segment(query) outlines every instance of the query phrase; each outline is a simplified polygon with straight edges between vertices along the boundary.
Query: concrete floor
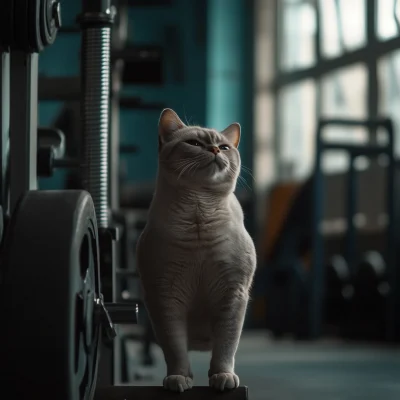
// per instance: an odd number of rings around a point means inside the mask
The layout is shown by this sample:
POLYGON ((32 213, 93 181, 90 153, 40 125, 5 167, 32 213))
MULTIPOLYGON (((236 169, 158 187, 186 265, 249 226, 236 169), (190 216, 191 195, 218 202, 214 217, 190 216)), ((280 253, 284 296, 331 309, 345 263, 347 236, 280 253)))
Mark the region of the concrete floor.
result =
MULTIPOLYGON (((400 348, 388 348, 376 346, 347 344, 333 341, 323 341, 312 343, 299 343, 288 341, 275 342, 270 340, 262 333, 252 333, 246 332, 243 336, 236 360, 236 371, 241 380, 241 384, 249 387, 249 400, 311 400, 315 399, 334 400, 400 400, 400 348)), ((139 357, 140 346, 133 342, 129 347, 129 374, 132 378, 136 374, 147 375, 151 379, 133 380, 135 385, 160 385, 166 371, 160 348, 154 345, 154 352, 158 361, 154 368, 146 369, 136 364, 139 357)), ((207 374, 210 355, 206 353, 193 353, 191 357, 196 385, 208 385, 207 374)))

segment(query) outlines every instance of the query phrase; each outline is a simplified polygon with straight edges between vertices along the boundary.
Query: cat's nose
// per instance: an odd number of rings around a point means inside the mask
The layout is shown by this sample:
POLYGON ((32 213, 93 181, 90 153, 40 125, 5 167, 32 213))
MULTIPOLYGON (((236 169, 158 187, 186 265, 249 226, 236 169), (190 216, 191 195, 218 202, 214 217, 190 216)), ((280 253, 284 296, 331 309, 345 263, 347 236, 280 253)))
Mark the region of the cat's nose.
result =
POLYGON ((207 149, 212 152, 214 154, 216 154, 220 152, 220 149, 219 148, 215 146, 212 146, 207 149))

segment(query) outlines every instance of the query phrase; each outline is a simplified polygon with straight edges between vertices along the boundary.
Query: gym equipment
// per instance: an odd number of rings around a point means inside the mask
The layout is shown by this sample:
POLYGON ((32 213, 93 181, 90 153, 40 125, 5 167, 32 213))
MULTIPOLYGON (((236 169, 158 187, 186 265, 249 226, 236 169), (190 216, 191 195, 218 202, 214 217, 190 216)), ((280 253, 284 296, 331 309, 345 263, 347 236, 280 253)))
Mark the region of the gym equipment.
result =
POLYGON ((324 285, 325 279, 323 239, 320 230, 320 222, 322 218, 322 210, 324 187, 324 179, 321 166, 322 154, 326 151, 336 150, 345 151, 350 156, 350 165, 348 173, 347 190, 347 214, 346 219, 347 223, 345 256, 350 268, 354 268, 356 260, 356 230, 354 220, 354 216, 356 212, 356 178, 355 159, 360 156, 367 156, 373 159, 382 154, 388 158, 388 164, 386 168, 387 182, 386 200, 388 217, 387 236, 385 255, 388 265, 388 282, 391 288, 385 314, 385 331, 387 340, 394 340, 398 334, 396 324, 399 303, 395 296, 398 285, 396 275, 396 265, 395 216, 395 190, 394 183, 395 175, 394 142, 393 124, 390 119, 361 120, 320 120, 316 137, 316 157, 314 170, 313 235, 313 267, 311 271, 311 287, 308 314, 308 332, 311 337, 317 337, 321 334, 323 314, 324 285), (387 144, 370 144, 366 146, 353 145, 345 143, 328 143, 323 140, 322 131, 329 126, 364 127, 372 131, 382 127, 386 132, 388 139, 387 144))
POLYGON ((349 267, 344 257, 336 254, 331 257, 326 269, 326 281, 325 312, 325 322, 330 325, 336 327, 340 330, 343 325, 346 324, 349 316, 349 312, 350 304, 353 298, 354 292, 354 288, 352 280, 352 275, 349 267))
POLYGON ((376 251, 368 251, 363 257, 354 274, 354 297, 351 303, 351 318, 349 318, 344 335, 347 338, 351 339, 355 338, 359 339, 377 341, 385 341, 387 333, 387 319, 392 317, 386 313, 390 310, 389 306, 391 286, 389 282, 388 268, 382 255, 376 251))
POLYGON ((356 175, 355 164, 358 156, 365 156, 375 158, 383 154, 388 158, 388 165, 381 169, 381 173, 386 175, 387 188, 385 192, 388 224, 383 252, 387 265, 387 282, 390 288, 385 308, 385 324, 386 340, 392 340, 399 335, 399 319, 397 315, 400 303, 396 273, 396 257, 395 230, 393 129, 391 121, 386 119, 360 121, 356 120, 324 120, 320 121, 316 137, 316 159, 313 173, 291 199, 290 208, 272 248, 268 253, 266 273, 267 286, 266 288, 267 326, 277 338, 288 331, 297 337, 310 339, 319 337, 327 326, 336 320, 340 332, 347 331, 346 325, 353 320, 354 302, 359 298, 354 275, 360 246, 356 246, 356 231, 354 217, 356 213, 356 175), (348 228, 335 238, 330 239, 322 232, 324 193, 344 182, 347 186, 346 211, 345 217, 348 228), (363 126, 369 129, 384 128, 388 134, 388 143, 381 145, 377 144, 362 146, 343 143, 327 143, 322 136, 322 132, 327 126, 363 126), (321 164, 322 153, 331 150, 341 150, 349 154, 351 162, 349 171, 336 179, 335 176, 323 176, 321 164), (343 254, 343 258, 329 259, 338 251, 343 254), (334 250, 328 248, 327 244, 333 245, 336 239, 334 250), (348 268, 342 268, 345 262, 348 268))
POLYGON ((65 150, 65 136, 61 130, 53 128, 40 128, 38 131, 37 158, 37 175, 40 177, 49 177, 53 175, 54 169, 59 168, 79 168, 79 160, 64 158, 65 150))
MULTIPOLYGON (((4 212, 11 214, 2 246, 1 263, 0 311, 9 321, 1 332, 0 365, 2 388, 13 393, 15 398, 49 398, 49 380, 59 391, 58 398, 75 399, 92 397, 97 375, 99 341, 104 336, 113 339, 116 333, 112 317, 119 323, 135 323, 137 319, 137 306, 105 302, 100 284, 99 263, 105 254, 98 251, 98 236, 104 235, 105 218, 103 210, 104 198, 94 189, 96 204, 88 193, 83 191, 36 191, 36 170, 38 131, 36 118, 38 50, 53 42, 61 19, 59 3, 52 0, 18 1, 18 7, 12 8, 12 0, 5 2, 4 8, 18 13, 25 9, 26 14, 10 14, 16 25, 6 34, 1 31, 2 57, 2 176, 7 176, 9 163, 10 186, 4 178, 2 182, 4 193, 2 207, 4 212), (103 230, 98 230, 95 207, 99 208, 103 230), (36 367, 39 361, 46 362, 45 368, 36 367), (6 108, 9 95, 11 104, 10 111, 6 108), (25 24, 25 31, 19 23, 25 24)), ((58 147, 61 153, 62 139, 60 132, 40 129, 39 134, 46 147, 58 147)), ((97 31, 92 24, 97 23, 92 2, 82 20, 90 25, 90 40, 97 31)), ((85 111, 92 111, 97 100, 92 98, 85 102, 85 111)), ((95 171, 90 159, 83 167, 85 171, 95 171)), ((94 78, 87 92, 97 89, 94 78)), ((100 128, 107 133, 107 121, 100 128)), ((89 146, 90 157, 96 152, 89 146)), ((104 103, 106 115, 108 96, 104 103)), ((98 13, 103 23, 104 13, 98 13)), ((91 127, 90 118, 85 128, 91 127)), ((105 82, 102 90, 108 90, 105 82)), ((93 62, 88 56, 87 63, 93 62)))
MULTIPOLYGON (((308 289, 306 259, 310 248, 312 231, 309 223, 305 222, 311 220, 311 205, 313 182, 312 175, 302 186, 286 184, 275 188, 272 207, 279 204, 282 217, 274 216, 275 224, 267 234, 268 246, 265 252, 267 266, 265 270, 266 274, 266 328, 270 330, 275 338, 280 338, 286 333, 293 333, 299 338, 304 336, 305 312, 307 305, 307 297, 308 289)), ((270 208, 271 212, 277 208, 270 208)))
MULTIPOLYGON (((96 396, 118 397, 121 393, 119 387, 109 387, 113 382, 112 374, 104 375, 105 368, 116 368, 112 358, 118 342, 113 341, 117 333, 116 323, 137 323, 138 304, 115 303, 115 243, 118 238, 118 231, 109 221, 108 147, 110 80, 110 28, 112 17, 109 0, 88 0, 84 2, 79 20, 82 28, 82 155, 79 162, 85 190, 36 191, 38 150, 37 105, 38 52, 45 46, 53 42, 61 21, 59 3, 52 0, 6 0, 3 5, 0 38, 2 49, 1 79, 2 99, 1 110, 2 134, 1 139, 2 177, 10 176, 9 185, 6 179, 2 180, 2 209, 9 217, 1 250, 0 289, 0 312, 7 322, 0 332, 0 378, 3 390, 9 392, 13 398, 56 398, 72 400, 92 399, 96 388, 96 396), (9 95, 11 107, 6 109, 9 95)), ((41 138, 43 148, 52 148, 54 153, 62 154, 62 135, 57 131, 48 132, 41 138)), ((145 398, 157 393, 156 397, 164 398, 159 389, 126 387, 130 396, 145 398)), ((226 396, 233 398, 247 398, 247 388, 240 388, 226 396)), ((193 388, 193 394, 210 392, 210 399, 216 396, 209 388, 193 388)))
POLYGON ((376 251, 368 251, 364 256, 362 262, 358 266, 356 273, 357 277, 357 281, 359 282, 360 286, 368 291, 371 287, 379 290, 383 294, 388 294, 388 287, 379 289, 379 284, 385 280, 387 272, 387 267, 385 261, 380 253, 376 251))
POLYGON ((46 398, 49 381, 58 389, 57 399, 81 398, 90 398, 95 387, 101 324, 95 321, 97 305, 101 305, 101 285, 99 273, 97 228, 94 208, 90 195, 82 191, 29 191, 20 200, 11 218, 5 238, 2 258, 3 272, 1 311, 7 322, 2 333, 2 343, 7 345, 1 352, 1 375, 15 398, 46 398))
POLYGON ((160 387, 139 387, 119 386, 115 386, 110 388, 103 388, 100 393, 95 394, 94 400, 117 400, 132 399, 149 400, 172 399, 176 399, 177 395, 181 399, 199 400, 210 399, 210 400, 223 398, 229 400, 242 400, 248 398, 248 391, 246 387, 240 387, 232 391, 228 391, 223 393, 218 393, 207 387, 195 387, 188 391, 179 394, 167 391, 160 387))

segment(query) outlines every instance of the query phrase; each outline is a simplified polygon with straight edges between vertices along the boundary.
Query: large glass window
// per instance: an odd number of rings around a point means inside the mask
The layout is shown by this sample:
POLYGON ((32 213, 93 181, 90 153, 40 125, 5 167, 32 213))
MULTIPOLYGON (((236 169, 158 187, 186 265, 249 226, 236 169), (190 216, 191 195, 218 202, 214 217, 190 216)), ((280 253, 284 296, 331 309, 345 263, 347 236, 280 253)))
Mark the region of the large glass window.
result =
POLYGON ((400 3, 396 0, 377 0, 377 35, 380 40, 385 40, 393 38, 399 35, 400 3))
MULTIPOLYGON (((337 70, 324 76, 321 81, 322 100, 321 109, 321 116, 325 118, 336 118, 365 119, 367 116, 367 72, 364 64, 361 63, 337 70)), ((328 127, 324 132, 324 138, 332 142, 361 143, 366 141, 366 133, 364 128, 350 128, 341 126, 339 127, 328 127)), ((347 154, 340 152, 329 152, 324 156, 323 163, 324 170, 328 172, 338 172, 346 170, 348 166, 347 154)))
POLYGON ((306 176, 312 164, 313 158, 315 124, 316 118, 315 110, 316 94, 315 82, 312 80, 306 80, 287 87, 282 90, 280 96, 280 108, 279 123, 281 134, 279 138, 280 157, 285 169, 285 174, 297 178, 302 178, 306 176))
POLYGON ((379 100, 380 98, 379 107, 380 114, 391 116, 395 129, 396 134, 397 132, 395 143, 396 154, 400 156, 400 78, 400 51, 395 51, 382 58, 379 62, 379 79, 381 84, 380 87, 379 100))
POLYGON ((315 55, 314 42, 316 18, 315 8, 309 3, 298 0, 282 0, 280 12, 283 20, 283 24, 277 26, 281 26, 281 58, 280 63, 283 70, 292 70, 297 68, 311 66, 315 61, 315 55))
MULTIPOLYGON (((278 57, 277 70, 271 82, 277 120, 274 133, 275 137, 278 180, 289 174, 294 178, 302 178, 309 174, 313 165, 315 132, 318 120, 322 118, 339 118, 362 119, 384 116, 391 117, 395 125, 395 138, 396 154, 400 154, 400 49, 400 0, 277 0, 275 13, 278 35, 276 45, 278 57)), ((380 133, 358 129, 335 128, 328 131, 328 136, 335 140, 363 143, 382 140, 380 133)), ((327 172, 334 172, 345 168, 346 162, 342 154, 330 154, 324 162, 327 172)))
POLYGON ((365 9, 365 0, 319 0, 319 7, 321 18, 321 48, 323 56, 330 58, 338 56, 342 54, 346 51, 354 50, 364 45, 366 40, 365 9))

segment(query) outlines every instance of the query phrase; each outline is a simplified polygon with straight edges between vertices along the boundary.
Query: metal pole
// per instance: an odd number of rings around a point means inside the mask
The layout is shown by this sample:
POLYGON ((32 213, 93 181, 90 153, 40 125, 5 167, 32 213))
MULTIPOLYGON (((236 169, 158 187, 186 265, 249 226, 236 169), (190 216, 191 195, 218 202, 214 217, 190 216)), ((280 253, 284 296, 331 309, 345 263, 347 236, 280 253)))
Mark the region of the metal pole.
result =
POLYGON ((82 29, 81 74, 81 88, 83 99, 81 107, 82 139, 82 147, 81 162, 83 186, 91 195, 93 199, 99 228, 107 228, 109 224, 109 182, 108 178, 109 160, 109 119, 110 97, 110 62, 111 40, 111 27, 113 20, 110 6, 110 0, 87 1, 83 4, 83 12, 79 18, 82 29))
POLYGON ((28 54, 22 51, 16 51, 11 53, 11 63, 10 110, 10 159, 9 163, 10 167, 10 203, 12 213, 21 195, 28 190, 35 190, 37 186, 37 114, 38 90, 37 86, 38 78, 38 53, 28 54))
POLYGON ((1 146, 0 153, 1 176, 0 181, 0 199, 4 214, 8 214, 9 203, 8 170, 9 135, 10 123, 10 110, 9 106, 10 100, 10 57, 9 53, 1 53, 1 79, 0 83, 1 87, 0 124, 1 133, 0 146, 1 146))

